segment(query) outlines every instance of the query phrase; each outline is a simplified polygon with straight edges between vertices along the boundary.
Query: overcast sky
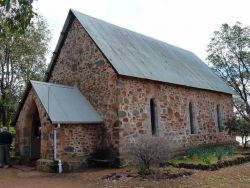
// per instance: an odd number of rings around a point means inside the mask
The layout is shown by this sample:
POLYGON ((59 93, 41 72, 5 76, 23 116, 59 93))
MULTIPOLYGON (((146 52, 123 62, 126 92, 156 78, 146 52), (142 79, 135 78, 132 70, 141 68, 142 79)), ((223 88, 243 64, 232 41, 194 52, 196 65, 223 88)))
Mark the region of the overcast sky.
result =
POLYGON ((226 23, 233 24, 238 21, 245 25, 250 25, 250 0, 38 0, 34 5, 37 10, 47 21, 53 37, 50 46, 52 51, 54 50, 61 31, 69 10, 71 8, 94 17, 101 19, 114 24, 152 37, 177 46, 191 51, 205 61, 207 55, 206 52, 206 48, 214 31, 219 29, 222 23, 226 23))

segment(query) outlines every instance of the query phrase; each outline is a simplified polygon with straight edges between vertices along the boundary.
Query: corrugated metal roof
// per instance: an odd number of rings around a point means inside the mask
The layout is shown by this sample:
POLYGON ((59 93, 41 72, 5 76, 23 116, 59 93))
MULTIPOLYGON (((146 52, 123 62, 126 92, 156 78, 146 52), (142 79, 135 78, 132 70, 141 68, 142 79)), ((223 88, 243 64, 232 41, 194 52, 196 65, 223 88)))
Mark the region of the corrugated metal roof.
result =
POLYGON ((95 18, 86 15, 72 9, 73 13, 110 62, 112 65, 120 75, 130 76, 164 82, 181 85, 210 90, 233 94, 233 91, 225 84, 223 80, 213 73, 209 67, 193 53, 166 43, 143 35, 117 26, 95 18))
POLYGON ((77 88, 68 86, 49 83, 34 81, 30 81, 41 102, 46 111, 50 118, 53 124, 61 123, 62 124, 77 124, 84 123, 82 124, 91 123, 89 124, 97 123, 101 123, 104 121, 88 101, 77 88))

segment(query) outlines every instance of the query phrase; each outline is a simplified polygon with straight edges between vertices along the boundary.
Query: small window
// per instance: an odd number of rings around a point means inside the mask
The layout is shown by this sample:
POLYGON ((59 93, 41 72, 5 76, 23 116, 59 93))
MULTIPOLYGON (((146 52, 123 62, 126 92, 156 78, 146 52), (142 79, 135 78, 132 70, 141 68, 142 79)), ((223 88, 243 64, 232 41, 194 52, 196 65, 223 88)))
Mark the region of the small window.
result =
POLYGON ((152 135, 156 135, 157 129, 156 131, 157 127, 156 128, 157 120, 157 115, 156 104, 156 100, 154 99, 150 99, 150 107, 151 123, 151 127, 152 135))
POLYGON ((189 104, 189 114, 190 128, 191 134, 195 134, 196 133, 195 124, 195 116, 193 104, 191 101, 189 104))
POLYGON ((222 132, 223 130, 222 121, 221 112, 220 105, 217 105, 216 107, 217 121, 218 128, 219 132, 222 132))

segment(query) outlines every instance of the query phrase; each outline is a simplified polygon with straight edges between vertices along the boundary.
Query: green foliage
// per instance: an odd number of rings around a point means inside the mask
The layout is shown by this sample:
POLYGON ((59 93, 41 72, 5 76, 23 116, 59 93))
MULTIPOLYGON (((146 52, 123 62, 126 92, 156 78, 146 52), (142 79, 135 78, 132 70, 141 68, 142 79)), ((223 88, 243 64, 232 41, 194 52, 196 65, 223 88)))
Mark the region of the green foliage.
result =
POLYGON ((202 161, 206 164, 208 165, 211 164, 211 155, 210 155, 206 153, 205 152, 202 158, 202 161))
POLYGON ((227 24, 222 24, 220 31, 215 31, 207 50, 208 52, 208 56, 207 58, 211 67, 217 75, 221 77, 227 84, 233 88, 236 94, 234 97, 234 105, 239 115, 250 121, 250 105, 249 101, 250 93, 250 26, 244 27, 241 23, 237 22, 235 25, 231 26, 227 24))
POLYGON ((242 140, 244 144, 244 148, 246 148, 248 143, 247 138, 250 133, 250 121, 239 117, 231 117, 233 118, 229 118, 225 123, 226 130, 227 130, 229 134, 231 134, 238 135, 242 137, 242 140), (245 137, 245 141, 244 139, 245 137))
POLYGON ((195 149, 191 149, 187 151, 187 157, 191 159, 197 154, 197 150, 195 149))
POLYGON ((227 152, 228 157, 229 156, 231 156, 235 155, 236 151, 234 147, 228 147, 226 152, 227 152))
POLYGON ((32 2, 34 1, 30 0, 0 0, 0 27, 4 32, 1 32, 0 33, 0 38, 2 37, 5 31, 6 32, 10 32, 12 33, 19 34, 23 34, 30 23, 32 19, 36 14, 33 9, 32 2))
POLYGON ((16 154, 14 150, 10 150, 10 157, 12 158, 16 156, 16 154))
MULTIPOLYGON (((35 17, 30 23, 27 27, 24 33, 20 33, 18 30, 13 31, 7 28, 9 27, 4 27, 0 33, 0 68, 0 75, 2 75, 0 90, 1 95, 0 98, 0 118, 3 120, 1 124, 4 126, 8 126, 18 103, 20 101, 22 93, 27 84, 30 79, 41 80, 44 76, 46 68, 46 55, 48 51, 48 43, 50 39, 50 33, 47 27, 46 21, 41 17, 35 17)), ((0 22, 0 28, 3 21, 2 19, 0 22)))
POLYGON ((147 169, 146 165, 142 162, 139 162, 138 166, 137 167, 138 173, 139 175, 144 177, 146 174, 147 169))
MULTIPOLYGON (((209 147, 205 147, 195 148, 191 149, 186 152, 187 156, 188 157, 182 160, 180 160, 184 163, 188 163, 199 164, 199 163, 203 164, 203 163, 208 165, 209 164, 218 160, 219 161, 223 159, 224 157, 228 156, 232 156, 236 154, 235 148, 230 146, 231 147, 224 147, 220 146, 214 147, 215 146, 211 146, 209 147)), ((181 161, 179 160, 178 160, 179 162, 181 161)))
POLYGON ((38 69, 43 71, 45 64, 44 58, 40 58, 45 56, 44 49, 47 48, 47 44, 49 37, 49 33, 47 27, 43 27, 45 22, 40 18, 36 17, 38 15, 33 11, 32 0, 0 0, 0 72, 1 77, 0 92, 0 114, 2 121, 1 125, 6 126, 10 124, 9 120, 13 115, 16 105, 20 98, 21 93, 28 79, 23 80, 25 70, 29 70, 26 77, 32 78, 37 76, 38 69))
POLYGON ((204 147, 205 148, 201 147, 203 148, 197 148, 188 150, 187 153, 188 158, 195 159, 193 158, 197 158, 207 164, 210 164, 211 162, 211 157, 213 153, 213 149, 212 148, 204 147))
POLYGON ((205 149, 200 149, 199 151, 198 149, 197 156, 200 160, 201 160, 206 164, 210 164, 211 162, 211 154, 209 150, 205 149))
POLYGON ((172 166, 165 166, 163 170, 164 170, 164 173, 169 174, 174 174, 178 172, 178 168, 176 168, 172 166))
POLYGON ((224 149, 221 147, 216 147, 215 151, 215 155, 219 161, 221 161, 225 153, 224 154, 224 149))
POLYGON ((16 135, 16 132, 14 127, 10 126, 9 128, 9 132, 14 136, 16 135))

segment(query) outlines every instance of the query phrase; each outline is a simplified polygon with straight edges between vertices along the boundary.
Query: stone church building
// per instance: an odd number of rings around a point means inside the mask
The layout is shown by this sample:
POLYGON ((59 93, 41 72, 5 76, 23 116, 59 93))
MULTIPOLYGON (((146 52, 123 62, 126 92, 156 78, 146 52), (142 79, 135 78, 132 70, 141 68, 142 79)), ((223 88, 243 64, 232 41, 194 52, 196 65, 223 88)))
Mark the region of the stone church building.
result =
POLYGON ((63 28, 49 67, 44 82, 31 81, 26 91, 15 118, 17 150, 22 157, 29 159, 50 160, 59 159, 68 163, 71 169, 76 169, 86 165, 86 158, 101 144, 105 143, 115 148, 122 154, 124 145, 140 135, 164 137, 178 150, 205 144, 221 144, 234 142, 234 138, 228 135, 223 128, 223 121, 233 115, 232 90, 218 77, 195 55, 191 52, 166 43, 83 14, 74 10, 70 10, 63 28))

